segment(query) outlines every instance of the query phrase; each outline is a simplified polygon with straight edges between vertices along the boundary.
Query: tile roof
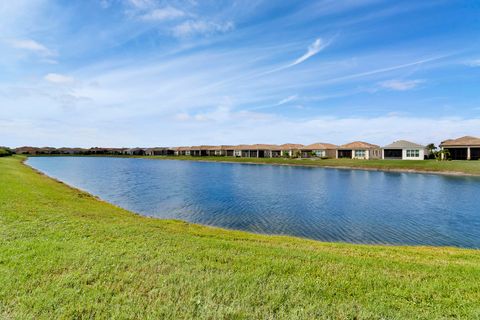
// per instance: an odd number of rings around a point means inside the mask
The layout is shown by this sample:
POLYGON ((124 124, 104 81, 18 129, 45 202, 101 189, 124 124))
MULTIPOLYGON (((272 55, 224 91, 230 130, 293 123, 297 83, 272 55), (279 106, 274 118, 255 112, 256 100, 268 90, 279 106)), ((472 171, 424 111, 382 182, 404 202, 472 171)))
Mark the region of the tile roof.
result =
POLYGON ((456 139, 451 139, 443 141, 440 145, 441 146, 469 146, 473 145, 476 146, 480 146, 480 138, 475 137, 471 136, 466 136, 456 139))
POLYGON ((303 150, 323 150, 332 149, 336 149, 338 146, 332 144, 317 142, 319 143, 315 143, 308 145, 307 145, 301 148, 303 150))
POLYGON ((376 145, 361 141, 355 141, 350 143, 342 145, 337 148, 342 149, 374 149, 381 148, 377 145, 376 145))
POLYGON ((383 149, 398 149, 415 148, 419 149, 417 148, 423 149, 426 147, 425 146, 408 141, 404 140, 399 140, 383 147, 383 149))
POLYGON ((287 143, 279 146, 281 150, 285 150, 300 149, 304 147, 305 146, 301 144, 297 144, 287 143))

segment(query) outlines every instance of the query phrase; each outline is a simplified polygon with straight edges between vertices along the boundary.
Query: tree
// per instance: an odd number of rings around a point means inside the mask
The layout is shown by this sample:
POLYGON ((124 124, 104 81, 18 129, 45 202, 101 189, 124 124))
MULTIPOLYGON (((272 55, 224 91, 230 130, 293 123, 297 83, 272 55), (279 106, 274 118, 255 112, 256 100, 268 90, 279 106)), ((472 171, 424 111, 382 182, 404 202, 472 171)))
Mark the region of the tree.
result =
POLYGON ((6 147, 0 147, 0 157, 11 156, 13 154, 12 150, 6 147))
POLYGON ((434 154, 437 161, 443 161, 450 160, 451 155, 448 149, 442 149, 444 150, 435 151, 435 153, 434 154))
POLYGON ((431 159, 435 158, 435 155, 437 148, 434 143, 431 143, 427 145, 426 148, 428 152, 428 158, 431 159))

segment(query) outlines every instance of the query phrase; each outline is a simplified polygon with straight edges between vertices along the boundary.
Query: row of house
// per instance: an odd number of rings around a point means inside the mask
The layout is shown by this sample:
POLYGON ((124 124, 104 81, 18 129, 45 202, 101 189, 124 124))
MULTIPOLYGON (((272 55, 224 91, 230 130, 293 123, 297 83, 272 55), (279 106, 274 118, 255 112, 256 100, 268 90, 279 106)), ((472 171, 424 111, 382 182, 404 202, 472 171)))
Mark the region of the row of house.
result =
POLYGON ((242 145, 232 146, 225 145, 219 146, 203 146, 181 147, 173 148, 174 155, 181 156, 221 156, 244 157, 266 158, 285 157, 283 156, 293 157, 312 158, 310 157, 329 158, 372 159, 408 159, 415 160, 424 159, 427 153, 425 146, 405 141, 398 141, 384 147, 360 141, 357 141, 339 146, 328 143, 315 143, 310 145, 294 144, 273 145, 267 144, 242 145))
MULTIPOLYGON (((88 149, 76 148, 45 148, 23 147, 15 149, 16 154, 64 154, 109 155, 168 156, 192 156, 196 157, 207 156, 218 156, 260 158, 293 157, 309 158, 313 157, 324 158, 379 159, 422 160, 428 157, 429 153, 425 146, 404 140, 400 140, 382 147, 362 141, 356 141, 339 146, 327 143, 317 143, 306 145, 289 143, 280 145, 267 144, 210 146, 206 145, 196 146, 144 148, 92 148, 88 149)), ((448 150, 451 160, 480 160, 480 138, 467 136, 456 139, 445 140, 440 145, 441 150, 448 150)))
POLYGON ((135 155, 142 156, 146 155, 151 156, 161 156, 174 155, 173 149, 164 147, 162 148, 101 148, 97 147, 91 148, 68 148, 64 147, 60 148, 44 147, 34 147, 27 146, 14 149, 16 154, 35 155, 135 155))

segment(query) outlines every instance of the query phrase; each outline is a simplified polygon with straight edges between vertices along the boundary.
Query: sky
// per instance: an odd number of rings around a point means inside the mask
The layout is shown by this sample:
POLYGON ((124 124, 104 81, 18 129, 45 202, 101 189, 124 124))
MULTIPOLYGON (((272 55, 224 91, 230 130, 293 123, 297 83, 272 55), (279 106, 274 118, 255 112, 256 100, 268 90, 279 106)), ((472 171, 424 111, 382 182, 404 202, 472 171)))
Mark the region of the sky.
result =
POLYGON ((16 0, 0 2, 0 144, 12 147, 25 146, 82 147, 128 147, 268 143, 304 143, 325 142, 341 144, 357 140, 383 145, 402 138, 424 144, 467 135, 480 136, 480 1, 354 0, 286 1, 256 0, 227 1, 213 0, 16 0))

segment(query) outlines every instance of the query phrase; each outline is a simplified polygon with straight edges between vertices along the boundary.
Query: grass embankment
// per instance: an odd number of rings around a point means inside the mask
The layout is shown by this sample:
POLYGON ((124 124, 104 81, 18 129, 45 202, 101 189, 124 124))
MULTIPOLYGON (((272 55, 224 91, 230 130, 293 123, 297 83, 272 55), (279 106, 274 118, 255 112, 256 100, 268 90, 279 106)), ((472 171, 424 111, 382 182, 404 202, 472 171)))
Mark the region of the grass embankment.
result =
POLYGON ((197 160, 206 161, 249 163, 284 165, 296 165, 326 167, 347 168, 372 170, 395 171, 428 172, 435 173, 461 174, 468 175, 480 175, 480 161, 448 161, 426 160, 368 160, 346 159, 317 159, 319 158, 305 159, 273 158, 246 158, 224 157, 201 157, 181 156, 177 157, 171 156, 167 157, 161 156, 148 156, 143 158, 158 159, 197 160))
POLYGON ((480 318, 480 251, 449 248, 371 246, 324 243, 288 237, 265 236, 200 226, 177 221, 167 221, 141 217, 101 201, 40 174, 21 164, 21 157, 0 158, 0 318, 15 319, 104 318, 142 319, 189 318, 263 319, 364 318, 480 318))

